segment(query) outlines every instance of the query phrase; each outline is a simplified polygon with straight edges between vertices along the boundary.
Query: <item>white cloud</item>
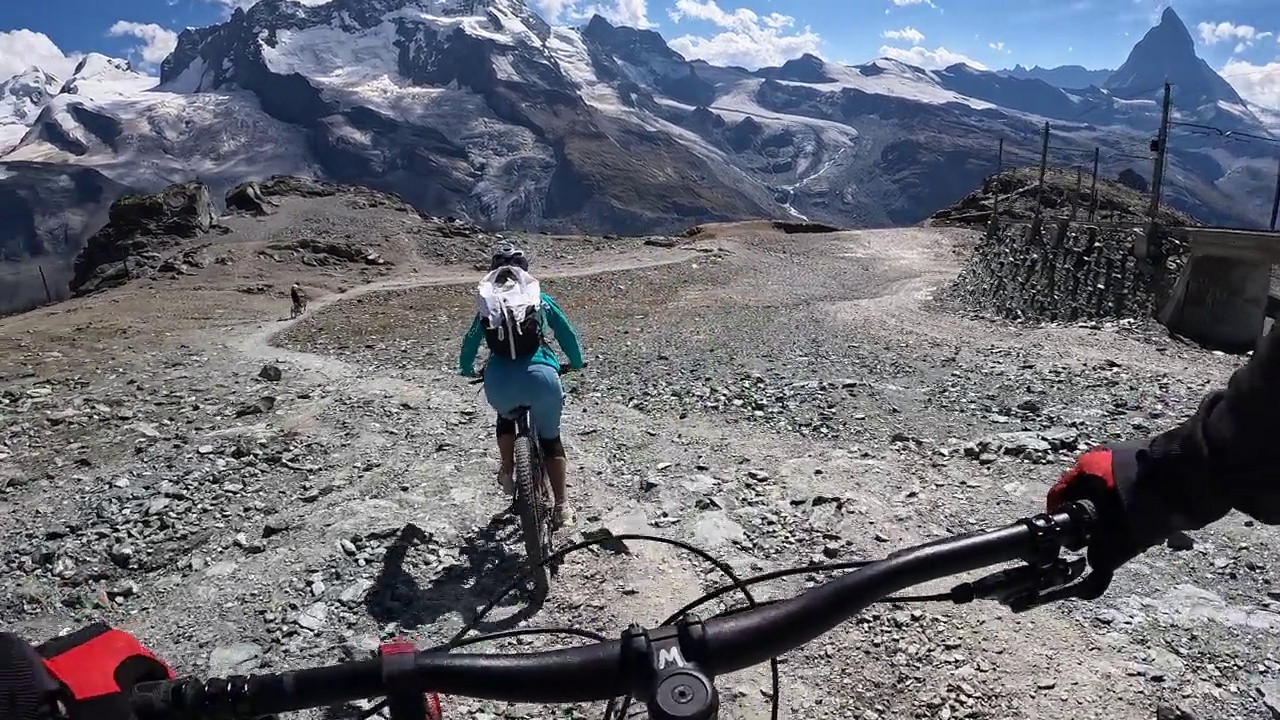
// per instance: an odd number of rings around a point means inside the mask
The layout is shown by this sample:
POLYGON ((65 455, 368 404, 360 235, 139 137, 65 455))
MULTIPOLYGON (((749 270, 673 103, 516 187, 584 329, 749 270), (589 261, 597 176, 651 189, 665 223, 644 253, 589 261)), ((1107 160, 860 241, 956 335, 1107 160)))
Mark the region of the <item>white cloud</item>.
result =
POLYGON ((879 51, 881 56, 926 69, 940 69, 958 63, 962 63, 978 70, 988 70, 989 68, 979 61, 959 53, 953 52, 942 47, 931 50, 921 46, 914 46, 908 49, 890 46, 882 46, 879 51))
POLYGON ((1219 70, 1223 76, 1246 100, 1269 108, 1280 109, 1280 60, 1262 65, 1231 59, 1219 70))
POLYGON ((559 22, 561 18, 576 8, 578 4, 577 0, 534 0, 533 4, 536 11, 545 19, 553 23, 559 22))
POLYGON ((616 25, 645 29, 656 26, 647 18, 647 0, 609 0, 603 4, 595 3, 583 4, 582 0, 534 0, 534 7, 543 18, 553 24, 586 20, 597 14, 616 25))
POLYGON ((821 37, 807 26, 801 31, 788 33, 787 29, 795 25, 794 18, 776 12, 762 17, 748 8, 740 8, 730 11, 723 9, 713 0, 677 0, 669 15, 674 24, 690 18, 710 23, 724 30, 710 37, 686 35, 670 40, 671 47, 686 57, 703 59, 714 64, 737 65, 752 68, 777 65, 806 53, 818 55, 821 42, 821 37))
POLYGON ((46 35, 26 29, 17 29, 0 33, 0 80, 4 80, 26 70, 29 66, 36 66, 65 80, 72 74, 81 56, 80 54, 67 55, 46 35))
POLYGON ((1008 54, 1010 51, 1006 49, 1004 42, 994 42, 987 44, 989 48, 996 51, 1008 54))
POLYGON ((907 26, 899 30, 889 30, 882 32, 881 37, 888 39, 908 42, 913 45, 917 45, 923 42, 925 36, 919 31, 911 26, 907 26))
POLYGON ((155 66, 162 62, 176 47, 178 34, 156 24, 145 24, 127 21, 117 21, 109 29, 107 34, 112 37, 133 37, 141 41, 132 48, 141 57, 144 66, 155 66))
POLYGON ((647 18, 647 0, 614 0, 606 5, 593 4, 576 13, 575 19, 586 19, 595 14, 600 15, 615 25, 646 29, 654 27, 653 23, 647 18))
POLYGON ((891 0, 892 4, 897 7, 901 7, 917 5, 925 5, 932 8, 938 7, 930 0, 891 0))
POLYGON ((1273 32, 1259 32, 1255 27, 1248 25, 1237 25, 1230 22, 1211 23, 1207 22, 1202 22, 1197 25, 1197 30, 1203 43, 1207 45, 1215 45, 1222 42, 1232 42, 1236 43, 1234 50, 1237 53, 1242 52, 1249 47, 1256 41, 1265 39, 1273 36, 1273 32))

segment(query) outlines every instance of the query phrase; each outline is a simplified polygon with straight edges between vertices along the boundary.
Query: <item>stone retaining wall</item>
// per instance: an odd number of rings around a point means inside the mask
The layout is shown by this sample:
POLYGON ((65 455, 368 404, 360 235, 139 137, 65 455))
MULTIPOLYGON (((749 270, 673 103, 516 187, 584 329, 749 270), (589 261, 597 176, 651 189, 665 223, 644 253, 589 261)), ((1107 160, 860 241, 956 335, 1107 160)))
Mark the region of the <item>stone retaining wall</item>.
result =
POLYGON ((1051 219, 1039 222, 991 225, 951 287, 939 298, 958 309, 1020 321, 1073 321, 1115 318, 1148 318, 1154 315, 1170 290, 1170 277, 1177 278, 1177 261, 1166 272, 1156 272, 1149 263, 1140 263, 1132 254, 1134 239, 1142 230, 1106 228, 1051 219))

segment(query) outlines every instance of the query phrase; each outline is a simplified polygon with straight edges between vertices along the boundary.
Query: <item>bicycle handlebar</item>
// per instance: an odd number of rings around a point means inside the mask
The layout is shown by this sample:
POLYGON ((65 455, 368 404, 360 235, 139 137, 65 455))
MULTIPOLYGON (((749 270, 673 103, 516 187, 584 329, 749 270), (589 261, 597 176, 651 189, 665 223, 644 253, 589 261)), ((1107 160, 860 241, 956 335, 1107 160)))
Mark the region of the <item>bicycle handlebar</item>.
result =
POLYGON ((995 598, 1017 612, 1068 597, 1094 599, 1104 592, 1112 576, 1095 568, 1085 576, 1085 559, 1060 559, 1059 551, 1084 549, 1097 530, 1097 514, 1091 502, 1076 502, 1058 514, 1040 514, 996 530, 963 535, 908 548, 783 601, 704 621, 688 618, 674 625, 645 630, 633 624, 618 640, 527 654, 420 653, 407 644, 384 650, 377 659, 275 674, 207 680, 187 679, 141 683, 133 689, 132 704, 138 717, 145 720, 199 720, 215 717, 252 717, 306 709, 377 696, 433 692, 507 702, 556 703, 599 701, 631 693, 649 701, 651 715, 655 717, 710 718, 718 701, 711 678, 760 663, 806 644, 882 598, 914 585, 1019 559, 1026 564, 952 587, 951 598, 956 603, 995 598), (693 712, 697 706, 706 706, 706 713, 693 712))

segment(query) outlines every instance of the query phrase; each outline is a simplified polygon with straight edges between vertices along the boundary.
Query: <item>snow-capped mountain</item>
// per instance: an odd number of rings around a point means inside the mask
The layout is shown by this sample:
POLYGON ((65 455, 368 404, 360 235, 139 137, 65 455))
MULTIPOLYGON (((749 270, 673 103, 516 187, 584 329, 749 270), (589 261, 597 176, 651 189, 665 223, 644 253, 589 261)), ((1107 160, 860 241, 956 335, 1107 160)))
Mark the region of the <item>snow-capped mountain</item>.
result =
POLYGON ((1111 75, 1114 71, 1108 69, 1094 70, 1078 65, 1066 65, 1049 68, 1037 66, 1027 68, 1019 64, 1010 69, 999 71, 999 74, 1020 79, 1034 79, 1041 80, 1053 86, 1066 89, 1083 89, 1091 87, 1100 87, 1111 75))
POLYGON ((1209 103, 1222 102, 1240 106, 1246 105, 1235 89, 1194 52, 1194 40, 1185 25, 1171 7, 1163 12, 1160 23, 1146 34, 1135 46, 1124 64, 1113 73, 1102 86, 1118 98, 1145 97, 1161 89, 1166 80, 1176 81, 1179 103, 1198 106, 1209 103))
MULTIPOLYGON (((101 55, 88 59, 53 97, 44 99, 14 148, 0 158, 0 190, 36 181, 29 168, 88 167, 117 183, 142 190, 197 177, 219 191, 241 181, 279 173, 314 175, 397 192, 427 212, 465 216, 482 224, 533 229, 656 232, 714 219, 799 216, 849 227, 916 222, 968 192, 994 166, 997 140, 1004 137, 1006 163, 1032 163, 1044 121, 1054 124, 1054 145, 1080 148, 1081 155, 1055 158, 1055 164, 1078 162, 1098 144, 1104 149, 1103 171, 1112 176, 1135 161, 1109 157, 1145 146, 1159 122, 1158 94, 1132 92, 1158 54, 1161 68, 1198 67, 1185 26, 1171 12, 1144 40, 1108 89, 1065 90, 1043 82, 956 66, 933 72, 884 58, 858 67, 834 64, 809 55, 758 72, 686 60, 654 32, 614 26, 597 16, 582 28, 551 27, 519 0, 337 0, 313 7, 286 0, 263 0, 219 25, 183 31, 157 82, 101 55), (1148 52, 1143 44, 1191 58, 1148 52)), ((1170 163, 1168 200, 1206 219, 1243 223, 1262 217, 1249 203, 1266 204, 1244 168, 1261 167, 1265 148, 1219 148, 1195 137, 1180 144, 1170 163)), ((1218 93, 1177 100, 1179 114, 1258 129, 1258 120, 1239 98, 1218 93)))
POLYGON ((0 153, 5 152, 18 142, 49 100, 59 92, 62 82, 56 77, 37 67, 32 67, 0 83, 0 153))

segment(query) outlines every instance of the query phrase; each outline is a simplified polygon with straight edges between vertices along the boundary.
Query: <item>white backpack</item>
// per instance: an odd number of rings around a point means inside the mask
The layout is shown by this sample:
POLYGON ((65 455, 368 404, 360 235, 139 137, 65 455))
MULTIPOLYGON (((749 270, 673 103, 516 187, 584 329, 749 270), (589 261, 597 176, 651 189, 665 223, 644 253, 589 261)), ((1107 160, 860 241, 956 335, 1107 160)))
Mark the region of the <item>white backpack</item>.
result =
POLYGON ((542 312, 542 296, 539 281, 527 272, 517 267, 507 266, 491 271, 478 284, 476 294, 476 311, 485 333, 486 342, 492 354, 512 359, 528 358, 535 354, 543 343, 544 323, 542 312))

